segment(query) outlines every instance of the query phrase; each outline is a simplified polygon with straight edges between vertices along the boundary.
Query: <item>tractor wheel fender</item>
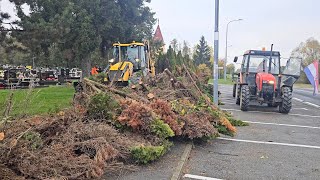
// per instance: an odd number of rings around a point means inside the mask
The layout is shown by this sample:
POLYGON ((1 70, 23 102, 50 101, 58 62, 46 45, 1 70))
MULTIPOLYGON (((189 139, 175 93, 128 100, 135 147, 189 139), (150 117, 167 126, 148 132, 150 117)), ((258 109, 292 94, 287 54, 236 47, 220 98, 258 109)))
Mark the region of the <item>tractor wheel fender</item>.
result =
POLYGON ((284 87, 283 85, 281 89, 283 93, 283 90, 285 87, 290 89, 292 93, 293 91, 293 86, 288 86, 284 85, 284 87))

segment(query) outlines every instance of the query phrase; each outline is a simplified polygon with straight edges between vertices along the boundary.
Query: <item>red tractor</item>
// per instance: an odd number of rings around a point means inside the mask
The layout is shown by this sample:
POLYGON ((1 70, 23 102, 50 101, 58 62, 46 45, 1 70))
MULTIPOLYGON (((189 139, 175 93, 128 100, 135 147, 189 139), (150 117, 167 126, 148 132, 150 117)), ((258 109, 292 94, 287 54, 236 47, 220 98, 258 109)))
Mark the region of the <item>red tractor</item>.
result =
MULTIPOLYGON (((250 103, 254 101, 260 104, 266 104, 270 107, 279 107, 279 112, 285 114, 289 113, 292 107, 292 98, 293 84, 300 78, 301 63, 301 59, 297 58, 290 58, 283 67, 280 60, 280 53, 276 51, 273 51, 273 44, 271 47, 271 51, 250 50, 245 53, 241 65, 241 69, 233 89, 233 93, 236 99, 236 104, 240 105, 240 109, 243 111, 248 111, 250 103)), ((238 58, 236 56, 234 62, 237 62, 238 58)))

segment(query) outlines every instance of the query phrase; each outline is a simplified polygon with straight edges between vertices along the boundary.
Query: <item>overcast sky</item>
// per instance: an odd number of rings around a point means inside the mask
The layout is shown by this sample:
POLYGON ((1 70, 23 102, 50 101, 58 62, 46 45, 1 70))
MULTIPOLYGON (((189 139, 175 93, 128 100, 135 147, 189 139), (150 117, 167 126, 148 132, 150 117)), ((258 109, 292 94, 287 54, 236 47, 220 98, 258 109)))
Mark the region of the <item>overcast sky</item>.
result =
MULTIPOLYGON (((219 57, 224 57, 225 49, 225 35, 226 25, 229 21, 241 18, 245 20, 231 23, 229 27, 229 54, 229 62, 231 62, 234 56, 243 54, 243 52, 249 49, 260 49, 263 47, 270 48, 271 43, 275 43, 275 49, 281 51, 283 57, 288 57, 293 49, 308 38, 313 37, 320 40, 320 15, 319 10, 320 4, 320 0, 220 0, 220 53, 219 57)), ((214 0, 153 0, 149 5, 156 14, 156 18, 160 18, 160 23, 166 43, 169 44, 172 39, 177 38, 181 43, 184 39, 192 46, 199 42, 201 34, 205 36, 209 44, 213 46, 214 20, 214 0)), ((1 0, 1 11, 13 13, 13 6, 9 5, 8 0, 1 0)))
MULTIPOLYGON (((288 57, 293 49, 299 45, 299 43, 311 37, 320 40, 320 14, 319 10, 320 4, 320 0, 220 0, 220 52, 219 57, 224 57, 225 49, 225 35, 227 23, 232 20, 241 18, 245 20, 238 22, 234 22, 229 25, 229 45, 233 45, 229 49, 229 63, 234 56, 243 54, 247 49, 260 49, 263 47, 270 49, 271 43, 275 44, 275 49, 281 51, 283 57, 288 57)), ((160 25, 162 29, 163 35, 167 44, 175 37, 180 41, 186 40, 192 45, 196 44, 199 40, 202 34, 207 38, 209 44, 213 44, 214 22, 214 0, 152 0, 150 7, 156 12, 156 17, 160 19, 160 25)))

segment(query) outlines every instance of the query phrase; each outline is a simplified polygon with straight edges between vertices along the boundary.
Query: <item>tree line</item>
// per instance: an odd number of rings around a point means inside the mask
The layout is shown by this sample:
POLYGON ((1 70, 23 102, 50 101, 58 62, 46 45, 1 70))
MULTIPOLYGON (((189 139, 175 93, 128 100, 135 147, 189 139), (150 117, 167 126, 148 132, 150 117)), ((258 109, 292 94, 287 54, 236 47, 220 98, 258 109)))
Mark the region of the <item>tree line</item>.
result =
MULTIPOLYGON (((114 42, 128 42, 133 40, 140 41, 143 39, 151 39, 155 21, 154 14, 146 4, 151 0, 123 0, 119 1, 109 0, 65 0, 61 1, 41 0, 10 0, 15 6, 19 20, 12 22, 13 25, 18 27, 22 31, 1 32, 1 35, 5 34, 5 38, 0 40, 2 44, 9 40, 17 45, 19 44, 28 51, 23 54, 28 57, 1 58, 3 62, 0 63, 31 63, 32 58, 40 66, 77 66, 82 68, 87 75, 92 62, 101 60, 107 57, 108 51, 114 42), (22 8, 26 5, 30 7, 30 11, 27 15, 22 8)), ((6 52, 8 48, 1 46, 6 52)))

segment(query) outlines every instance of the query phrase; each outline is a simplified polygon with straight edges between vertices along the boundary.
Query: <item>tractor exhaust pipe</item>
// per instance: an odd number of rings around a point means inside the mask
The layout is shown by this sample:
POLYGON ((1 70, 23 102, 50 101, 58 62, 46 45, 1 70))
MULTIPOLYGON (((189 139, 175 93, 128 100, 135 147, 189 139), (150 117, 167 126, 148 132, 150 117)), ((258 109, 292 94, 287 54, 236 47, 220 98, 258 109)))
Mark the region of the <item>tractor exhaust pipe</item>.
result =
POLYGON ((273 44, 271 44, 271 50, 269 62, 269 67, 268 72, 271 74, 272 58, 273 54, 273 44))

